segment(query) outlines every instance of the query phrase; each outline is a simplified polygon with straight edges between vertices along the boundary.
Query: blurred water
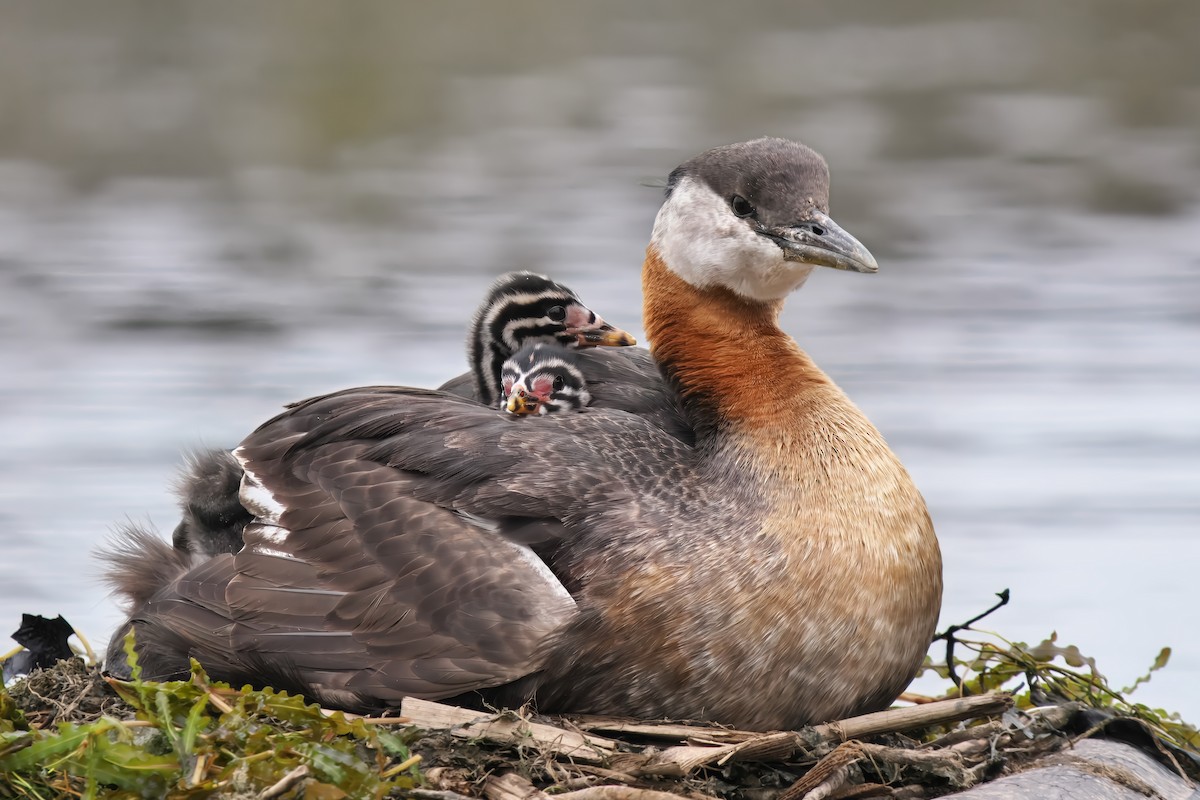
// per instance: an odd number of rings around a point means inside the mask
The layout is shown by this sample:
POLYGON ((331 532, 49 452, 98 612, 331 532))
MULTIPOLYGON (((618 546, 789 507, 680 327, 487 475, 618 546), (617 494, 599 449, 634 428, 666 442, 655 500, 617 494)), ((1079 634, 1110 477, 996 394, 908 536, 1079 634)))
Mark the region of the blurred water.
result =
POLYGON ((1055 629, 1123 684, 1142 672, 1163 644, 1176 649, 1171 664, 1137 695, 1200 721, 1200 643, 1193 622, 1200 548, 1200 52, 1187 41, 1200 23, 1200 5, 1179 3, 921 3, 759 4, 754 14, 720 3, 315 4, 40 3, 9 7, 0 34, 0 540, 0 624, 16 625, 21 611, 63 615, 101 641, 118 617, 97 581, 92 548, 126 516, 169 530, 177 519, 169 485, 187 447, 232 444, 290 399, 375 381, 433 386, 461 369, 465 322, 492 274, 523 266, 564 279, 607 318, 636 331, 640 305, 637 271, 660 191, 647 185, 703 147, 769 133, 802 139, 827 155, 834 171, 833 215, 880 256, 880 275, 818 274, 789 305, 784 324, 883 429, 927 496, 946 554, 946 624, 970 617, 1007 586, 1015 601, 993 621, 1009 637, 1037 640, 1055 629))

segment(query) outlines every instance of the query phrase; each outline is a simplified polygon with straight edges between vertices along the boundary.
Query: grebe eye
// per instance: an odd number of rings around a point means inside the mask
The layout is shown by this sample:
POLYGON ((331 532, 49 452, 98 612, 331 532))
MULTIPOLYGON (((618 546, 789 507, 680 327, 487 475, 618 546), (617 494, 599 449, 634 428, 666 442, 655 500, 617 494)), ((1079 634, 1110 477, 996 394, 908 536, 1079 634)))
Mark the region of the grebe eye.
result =
POLYGON ((736 216, 743 218, 753 216, 756 212, 755 207, 745 198, 736 194, 731 197, 730 201, 731 209, 736 216))
POLYGON ((546 315, 551 321, 558 322, 564 321, 566 316, 566 309, 562 306, 554 306, 547 310, 546 315))
POLYGON ((553 391, 560 391, 564 388, 565 384, 565 379, 561 376, 555 376, 553 383, 553 391))

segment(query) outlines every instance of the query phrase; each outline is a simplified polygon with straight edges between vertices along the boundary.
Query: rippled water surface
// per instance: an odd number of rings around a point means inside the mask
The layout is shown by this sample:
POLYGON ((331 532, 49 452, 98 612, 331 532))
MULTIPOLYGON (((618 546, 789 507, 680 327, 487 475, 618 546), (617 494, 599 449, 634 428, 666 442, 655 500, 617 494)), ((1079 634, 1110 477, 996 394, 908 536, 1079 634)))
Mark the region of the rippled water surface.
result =
POLYGON ((965 620, 1010 586, 1015 600, 992 622, 1011 638, 1037 639, 1053 631, 1079 646, 1119 683, 1131 682, 1166 644, 1176 655, 1138 697, 1200 719, 1200 642, 1194 622, 1200 534, 1200 53, 1188 39, 1200 26, 1200 5, 1177 3, 1008 4, 851 2, 831 7, 766 2, 752 15, 724 3, 448 4, 129 5, 107 1, 82 5, 26 4, 0 26, 0 496, 0 625, 16 626, 20 612, 60 613, 101 642, 119 616, 98 582, 93 548, 126 517, 168 530, 178 521, 169 486, 187 447, 233 444, 287 401, 345 386, 381 382, 432 386, 463 369, 464 324, 493 274, 520 266, 554 274, 617 324, 636 330, 640 311, 638 268, 666 171, 703 147, 769 133, 802 139, 828 156, 834 173, 833 215, 880 257, 878 276, 820 273, 789 303, 784 325, 869 414, 904 460, 928 499, 946 557, 945 623, 965 620))

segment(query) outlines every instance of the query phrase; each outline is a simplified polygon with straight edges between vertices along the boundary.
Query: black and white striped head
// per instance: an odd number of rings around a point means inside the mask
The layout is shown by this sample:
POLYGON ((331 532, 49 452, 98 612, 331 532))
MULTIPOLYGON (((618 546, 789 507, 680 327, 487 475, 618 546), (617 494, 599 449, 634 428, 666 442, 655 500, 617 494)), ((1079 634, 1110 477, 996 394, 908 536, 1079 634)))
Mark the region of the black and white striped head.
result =
POLYGON ((523 347, 503 364, 500 407, 510 413, 519 415, 546 414, 580 410, 588 405, 591 399, 577 354, 557 344, 537 343, 523 347))
POLYGON ((776 302, 803 284, 814 265, 860 272, 877 272, 878 264, 865 247, 828 217, 829 171, 823 158, 804 144, 776 138, 764 138, 712 149, 683 163, 670 174, 664 203, 656 220, 651 242, 669 269, 697 288, 723 287, 751 300, 776 302))
POLYGON ((567 348, 634 345, 636 341, 630 334, 609 324, 583 304, 571 289, 544 276, 529 272, 513 272, 502 276, 493 284, 473 320, 468 341, 468 353, 479 399, 486 405, 494 405, 498 398, 497 390, 504 361, 530 342, 552 342, 567 348))

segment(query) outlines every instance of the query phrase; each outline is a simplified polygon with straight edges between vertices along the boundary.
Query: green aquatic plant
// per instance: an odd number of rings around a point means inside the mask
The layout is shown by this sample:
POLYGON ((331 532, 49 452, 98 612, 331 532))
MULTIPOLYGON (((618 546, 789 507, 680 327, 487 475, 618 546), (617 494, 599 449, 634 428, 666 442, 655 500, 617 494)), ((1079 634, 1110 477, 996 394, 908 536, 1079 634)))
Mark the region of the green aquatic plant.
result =
POLYGON ((946 641, 945 658, 939 662, 927 656, 921 673, 932 672, 953 682, 945 697, 976 695, 992 691, 1012 692, 1017 709, 1072 703, 1105 713, 1096 717, 1095 726, 1103 728, 1121 720, 1134 720, 1161 741, 1200 757, 1200 730, 1181 719, 1180 715, 1133 701, 1129 697, 1170 661, 1171 649, 1163 647, 1145 673, 1127 687, 1115 689, 1098 669, 1095 659, 1084 655, 1076 645, 1059 645, 1057 631, 1037 644, 1009 640, 995 632, 972 627, 979 621, 1008 602, 1009 594, 1006 590, 998 594, 1000 601, 987 611, 964 624, 952 626, 934 640, 946 641), (965 631, 975 635, 968 638, 961 636, 965 631))
POLYGON ((408 729, 393 730, 387 722, 328 711, 286 692, 233 687, 210 680, 194 660, 188 681, 143 682, 130 636, 124 646, 133 674, 129 681, 108 679, 109 685, 132 710, 132 718, 120 719, 107 715, 83 724, 58 720, 51 730, 39 730, 29 722, 8 693, 0 689, 0 796, 31 798, 67 796, 92 797, 200 797, 220 793, 253 794, 302 784, 305 798, 379 798, 396 789, 414 788, 421 781, 408 746, 416 734, 408 729))

